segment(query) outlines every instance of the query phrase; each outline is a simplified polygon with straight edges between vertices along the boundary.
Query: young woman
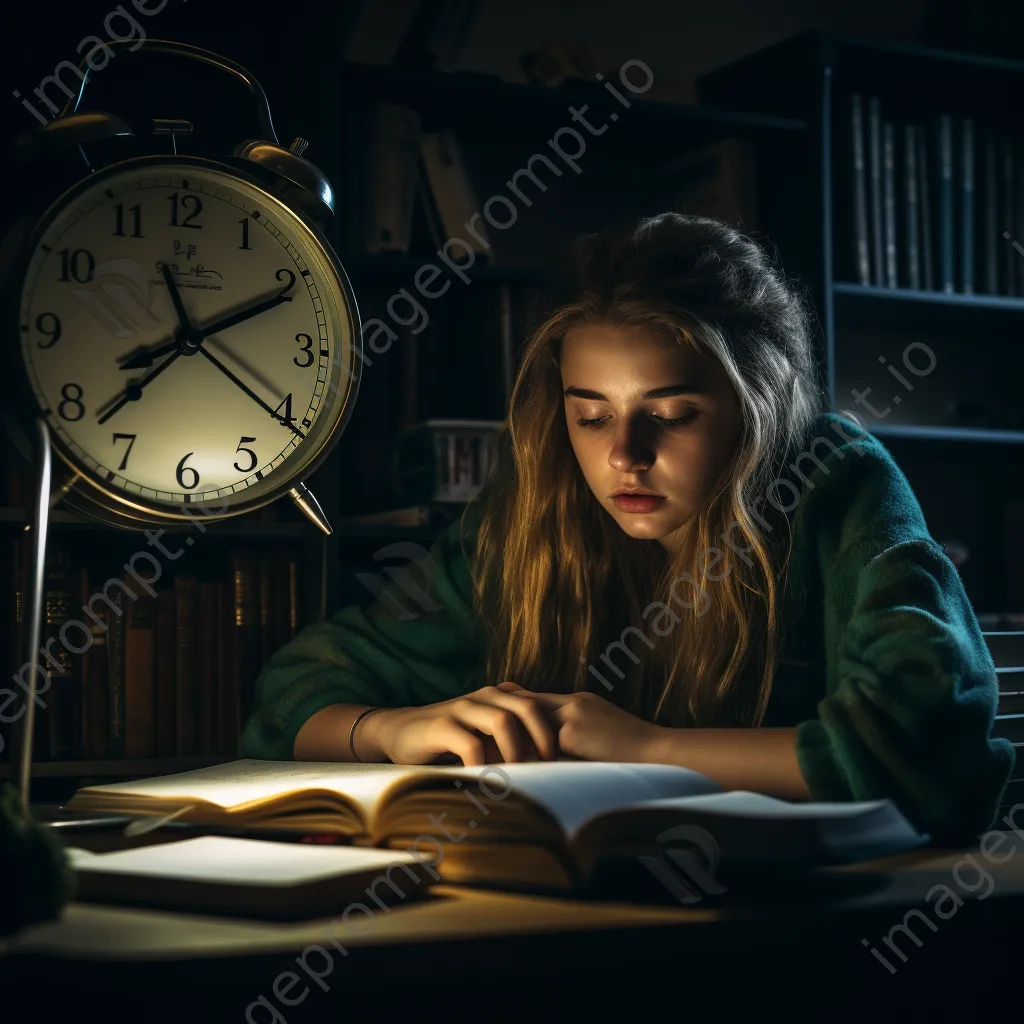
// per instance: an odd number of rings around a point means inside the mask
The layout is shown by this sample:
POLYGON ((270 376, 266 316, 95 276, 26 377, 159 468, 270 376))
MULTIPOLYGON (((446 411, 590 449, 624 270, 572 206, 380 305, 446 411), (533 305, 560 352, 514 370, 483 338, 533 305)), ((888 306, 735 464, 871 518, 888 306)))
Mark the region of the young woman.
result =
MULTIPOLYGON (((528 338, 499 444, 499 463, 487 488, 417 565, 423 607, 398 617, 383 604, 347 607, 301 633, 272 657, 257 682, 255 706, 241 742, 245 756, 420 763, 459 758, 467 765, 559 757, 676 764, 703 772, 723 785, 799 800, 893 799, 920 828, 952 841, 988 828, 1013 764, 1013 745, 989 736, 998 692, 994 667, 957 571, 929 532, 911 487, 884 447, 850 418, 820 411, 806 301, 753 240, 713 219, 666 213, 580 240, 575 288, 528 338)), ((400 603, 416 588, 393 587, 400 603)))

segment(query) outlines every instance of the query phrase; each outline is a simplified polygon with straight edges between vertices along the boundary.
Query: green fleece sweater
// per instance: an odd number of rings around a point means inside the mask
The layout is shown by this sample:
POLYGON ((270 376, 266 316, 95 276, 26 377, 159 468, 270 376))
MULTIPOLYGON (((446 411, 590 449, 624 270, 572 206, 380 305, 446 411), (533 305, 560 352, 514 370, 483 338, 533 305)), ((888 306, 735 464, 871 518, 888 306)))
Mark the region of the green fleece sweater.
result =
MULTIPOLYGON (((989 736, 999 693, 994 665, 955 567, 928 532, 923 515, 907 479, 878 439, 833 413, 818 416, 812 440, 794 461, 799 492, 778 487, 775 501, 791 508, 793 547, 784 598, 785 638, 764 725, 795 726, 798 761, 813 799, 827 801, 892 798, 916 826, 940 841, 966 841, 990 827, 1015 759, 1012 743, 989 736)), ((273 655, 257 680, 254 707, 240 743, 244 757, 291 759, 296 732, 310 716, 334 702, 409 707, 441 701, 486 685, 481 675, 486 626, 473 611, 467 551, 472 558, 475 522, 469 515, 441 534, 422 563, 430 585, 413 606, 408 585, 389 584, 392 600, 342 608, 326 621, 311 625, 273 655)))

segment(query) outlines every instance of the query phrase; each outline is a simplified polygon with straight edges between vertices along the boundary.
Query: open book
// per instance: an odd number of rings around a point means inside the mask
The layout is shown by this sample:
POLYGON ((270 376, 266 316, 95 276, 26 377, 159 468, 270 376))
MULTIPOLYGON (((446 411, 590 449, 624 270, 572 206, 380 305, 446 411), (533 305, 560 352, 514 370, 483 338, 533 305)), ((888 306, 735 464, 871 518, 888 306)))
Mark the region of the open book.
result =
POLYGON ((447 882, 533 889, 569 890, 585 883, 600 857, 657 857, 682 846, 698 848, 709 869, 714 863, 810 865, 848 862, 921 846, 930 838, 916 831, 889 800, 847 803, 792 803, 749 792, 726 792, 706 776, 684 768, 663 765, 565 761, 460 767, 243 760, 175 775, 82 788, 67 805, 70 810, 175 816, 175 820, 217 827, 345 835, 355 844, 409 850, 447 882))

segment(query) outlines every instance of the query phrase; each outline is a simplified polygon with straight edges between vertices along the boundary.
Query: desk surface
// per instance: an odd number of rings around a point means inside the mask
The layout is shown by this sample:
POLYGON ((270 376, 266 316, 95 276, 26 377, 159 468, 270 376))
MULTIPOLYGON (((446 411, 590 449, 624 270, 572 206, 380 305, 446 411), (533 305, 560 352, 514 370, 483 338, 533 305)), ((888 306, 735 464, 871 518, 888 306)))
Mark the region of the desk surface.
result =
MULTIPOLYGON (((520 895, 447 886, 434 889, 432 898, 404 902, 371 918, 356 914, 348 925, 330 917, 288 924, 79 903, 70 904, 59 921, 30 928, 6 944, 0 966, 44 978, 57 962, 64 973, 77 966, 76 984, 123 987, 130 976, 141 986, 162 978, 169 986, 196 985, 207 994, 237 992, 234 1015, 239 1020, 238 1001, 271 991, 276 974, 316 945, 329 954, 333 990, 343 981, 348 1007, 356 990, 394 982, 421 983, 453 971, 488 971, 523 981, 551 964, 592 973, 595 963, 612 964, 619 978, 662 964, 682 965, 705 978, 725 962, 783 961, 782 956, 831 958, 845 980, 862 973, 880 985, 892 976, 868 950, 878 946, 905 974, 927 947, 968 946, 978 955, 978 935, 1015 937, 1024 918, 1024 838, 1011 834, 991 859, 978 850, 924 850, 818 872, 813 882, 767 884, 738 897, 693 905, 652 905, 520 895), (907 922, 922 941, 895 934, 909 954, 900 961, 882 945, 884 937, 907 922), (346 950, 335 953, 327 932, 346 950)), ((315 973, 328 967, 315 949, 306 955, 315 973)), ((312 1018, 290 1015, 287 1022, 312 1018)))

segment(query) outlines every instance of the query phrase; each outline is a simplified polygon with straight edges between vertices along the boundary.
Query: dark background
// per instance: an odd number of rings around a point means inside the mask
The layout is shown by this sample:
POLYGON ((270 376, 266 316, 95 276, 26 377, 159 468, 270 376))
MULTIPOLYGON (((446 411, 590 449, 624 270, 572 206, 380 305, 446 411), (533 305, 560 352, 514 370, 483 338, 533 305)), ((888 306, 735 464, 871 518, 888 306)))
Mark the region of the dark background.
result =
MULTIPOLYGON (((843 0, 721 0, 711 3, 634 0, 629 4, 484 0, 452 71, 480 73, 481 89, 460 85, 449 104, 442 90, 426 105, 425 128, 450 120, 464 137, 481 197, 545 144, 553 125, 567 123, 564 104, 520 110, 491 90, 495 81, 526 83, 519 56, 559 39, 584 46, 598 68, 615 70, 627 59, 641 60, 654 71, 655 85, 644 99, 696 104, 699 76, 810 29, 889 43, 1024 60, 1024 7, 1009 0, 843 0)), ((338 214, 330 235, 341 253, 352 248, 347 167, 364 140, 349 111, 403 86, 385 77, 345 72, 345 60, 381 66, 392 57, 385 31, 415 0, 257 4, 230 0, 170 0, 149 17, 121 4, 148 37, 182 40, 223 53, 253 70, 265 88, 282 143, 300 134, 312 143, 306 155, 325 170, 338 190, 338 214)), ((497 289, 493 283, 458 289, 431 308, 431 328, 419 339, 413 385, 402 340, 366 371, 353 418, 333 461, 319 475, 317 486, 335 516, 366 513, 404 504, 391 487, 389 467, 393 438, 401 428, 432 416, 501 420, 504 410, 497 332, 497 289)), ((937 442, 886 440, 912 482, 937 540, 967 549, 961 575, 979 613, 1024 612, 1024 503, 1021 444, 937 442)), ((579 230, 599 228, 621 212, 658 212, 666 203, 646 174, 650 160, 686 150, 694 124, 659 114, 594 142, 594 160, 580 178, 564 177, 494 245, 502 264, 547 272, 565 263, 567 242, 579 230)), ((258 133, 246 95, 214 74, 188 64, 140 64, 120 55, 93 76, 89 105, 134 115, 188 118, 197 130, 180 151, 216 156, 258 133)), ((860 382, 867 368, 860 355, 922 338, 938 346, 946 371, 1018 408, 1020 310, 998 314, 1003 347, 984 347, 989 330, 970 310, 957 311, 952 337, 943 312, 899 323, 858 306, 835 343, 852 356, 836 373, 860 382)), ((12 92, 28 95, 63 59, 78 63, 77 45, 87 36, 123 35, 136 32, 109 0, 61 1, 8 7, 2 76, 10 137, 36 123, 12 92)), ((813 147, 762 140, 765 237, 779 248, 785 269, 810 283, 816 303, 822 299, 823 256, 815 242, 813 147)), ((954 104, 1015 119, 1019 105, 1000 80, 960 68, 952 78, 937 64, 922 78, 921 62, 889 53, 883 89, 887 104, 954 104)), ((354 576, 389 538, 339 533, 328 545, 329 605, 371 596, 354 576)), ((363 319, 381 315, 388 294, 411 281, 411 273, 392 277, 350 268, 363 319)), ((514 332, 517 342, 544 301, 543 291, 525 286, 515 294, 514 332)), ((769 76, 729 101, 736 110, 770 108, 779 83, 769 76)), ((817 98, 807 93, 777 112, 807 119, 814 134, 817 98)), ((0 216, 7 223, 19 215, 19 191, 27 186, 14 172, 0 216)), ((866 59, 846 85, 871 92, 875 63, 866 59)), ((318 588, 309 575, 318 555, 310 548, 304 554, 307 592, 318 588)), ((845 215, 845 196, 836 197, 837 222, 845 215)), ((848 278, 842 259, 829 273, 848 278)), ((844 388, 835 404, 850 409, 844 388)))
MULTIPOLYGON (((1009 58, 1024 58, 1024 16, 1021 5, 1004 0, 850 0, 825 4, 808 0, 724 0, 714 3, 637 0, 628 4, 485 0, 453 68, 522 83, 521 54, 559 39, 583 45, 599 68, 615 69, 628 59, 642 59, 655 73, 655 86, 645 98, 694 104, 700 75, 812 28, 896 44, 920 45, 1009 58)), ((344 116, 349 104, 373 100, 374 79, 344 77, 344 59, 380 65, 392 58, 385 31, 415 0, 260 5, 232 0, 168 0, 150 17, 121 4, 149 38, 179 39, 218 51, 250 67, 263 84, 283 143, 300 134, 312 142, 306 155, 323 168, 339 190, 339 206, 333 238, 341 251, 349 242, 345 182, 352 149, 363 143, 344 116)), ((404 360, 387 356, 367 371, 354 416, 325 489, 338 488, 330 504, 341 514, 369 512, 402 504, 391 488, 387 466, 394 434, 402 427, 433 416, 501 419, 504 399, 495 339, 496 289, 479 286, 435 307, 431 330, 420 341, 412 408, 404 360)), ((1006 483, 1020 477, 1020 446, 901 444, 891 446, 913 482, 938 540, 967 546, 964 580, 979 610, 996 613, 1024 609, 1019 523, 1024 521, 1019 493, 1006 483)), ((579 229, 597 228, 620 212, 656 212, 662 198, 640 180, 648 149, 657 154, 686 148, 685 127, 665 120, 600 141, 600 162, 578 180, 564 179, 502 239, 505 263, 552 266, 564 261, 564 244, 579 229)), ((257 133, 246 95, 209 72, 189 65, 140 65, 120 55, 93 77, 90 104, 124 113, 189 118, 197 130, 181 151, 217 155, 257 133)), ((78 61, 77 46, 84 37, 115 34, 138 33, 109 1, 59 2, 8 7, 2 75, 11 136, 35 123, 12 92, 28 95, 60 60, 78 61)), ((526 114, 506 132, 510 109, 481 102, 452 117, 467 125, 480 192, 519 165, 522 155, 542 146, 550 127, 526 114)), ((787 269, 813 282, 823 269, 812 248, 804 248, 798 207, 787 219, 787 188, 799 195, 808 170, 798 152, 790 165, 774 160, 776 211, 765 232, 779 247, 787 269)), ((377 314, 390 291, 410 280, 384 280, 355 272, 353 278, 364 319, 377 314)), ((912 60, 885 84, 887 100, 944 92, 939 81, 925 84, 912 60)), ((366 589, 346 587, 366 545, 350 552, 340 540, 328 557, 346 559, 347 573, 330 585, 334 601, 366 589)), ((1016 373, 996 372, 996 349, 974 352, 970 372, 1012 389, 1016 373)), ((518 339, 544 298, 524 291, 513 327, 518 339)), ((890 328, 869 318, 851 326, 852 347, 890 328)), ((980 89, 971 100, 994 110, 1010 102, 997 88, 980 89)), ((0 215, 8 222, 19 214, 17 174, 0 215)), ((754 110, 774 86, 767 81, 736 104, 754 110)))

